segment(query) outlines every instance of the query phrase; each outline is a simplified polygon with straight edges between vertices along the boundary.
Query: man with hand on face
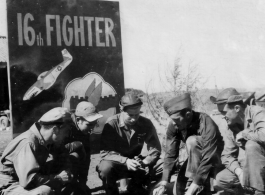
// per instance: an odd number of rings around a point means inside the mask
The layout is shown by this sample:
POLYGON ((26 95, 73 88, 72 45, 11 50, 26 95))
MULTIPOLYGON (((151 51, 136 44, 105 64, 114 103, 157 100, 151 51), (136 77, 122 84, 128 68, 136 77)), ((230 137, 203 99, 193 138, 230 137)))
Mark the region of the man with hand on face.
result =
POLYGON ((169 100, 164 104, 164 108, 171 119, 168 126, 166 134, 166 148, 164 160, 163 176, 159 186, 154 190, 153 195, 162 195, 166 190, 166 186, 170 179, 172 171, 177 163, 175 163, 179 156, 179 147, 182 140, 186 145, 188 155, 188 159, 185 161, 180 170, 175 184, 176 186, 176 192, 173 194, 182 195, 186 195, 211 194, 210 177, 214 177, 215 171, 220 165, 220 158, 223 147, 223 141, 217 126, 209 116, 204 113, 196 112, 191 109, 191 101, 190 94, 186 93, 169 100))
POLYGON ((74 172, 75 178, 81 188, 82 194, 90 194, 89 189, 86 184, 90 163, 90 135, 97 124, 99 119, 103 117, 101 114, 97 113, 94 105, 90 102, 82 101, 77 106, 75 112, 71 116, 71 124, 70 122, 71 129, 69 137, 65 139, 64 144, 72 158, 71 159, 74 166, 74 172))
POLYGON ((158 177, 159 157, 161 150, 161 146, 155 128, 150 120, 140 115, 141 104, 143 104, 140 98, 130 92, 123 96, 120 102, 121 113, 113 116, 108 119, 104 127, 101 137, 101 161, 97 168, 97 170, 108 195, 118 195, 119 193, 116 181, 122 178, 132 178, 127 189, 130 192, 138 195, 147 193, 141 185, 147 181, 148 181, 151 174, 158 177), (147 144, 148 154, 145 158, 140 157, 144 142, 147 144))
POLYGON ((71 182, 72 174, 61 166, 60 172, 53 174, 47 174, 46 167, 46 162, 49 156, 49 152, 48 146, 54 144, 60 144, 69 133, 64 124, 64 120, 67 116, 70 115, 66 108, 57 107, 47 112, 40 118, 39 122, 35 123, 25 132, 21 134, 10 142, 4 151, 1 159, 0 168, 0 192, 4 195, 41 195, 56 194, 60 192, 64 186, 71 182))
MULTIPOLYGON (((235 132, 232 137, 237 146, 245 150, 245 161, 243 166, 241 166, 235 161, 231 162, 231 167, 233 172, 237 175, 240 182, 244 189, 247 193, 251 193, 257 195, 265 194, 265 171, 264 167, 265 163, 265 110, 261 107, 253 105, 249 106, 244 104, 242 95, 234 95, 228 98, 227 103, 224 110, 226 111, 226 119, 229 126, 235 126, 238 128, 238 132, 235 132)), ((225 183, 219 182, 220 186, 229 191, 229 181, 225 183)))

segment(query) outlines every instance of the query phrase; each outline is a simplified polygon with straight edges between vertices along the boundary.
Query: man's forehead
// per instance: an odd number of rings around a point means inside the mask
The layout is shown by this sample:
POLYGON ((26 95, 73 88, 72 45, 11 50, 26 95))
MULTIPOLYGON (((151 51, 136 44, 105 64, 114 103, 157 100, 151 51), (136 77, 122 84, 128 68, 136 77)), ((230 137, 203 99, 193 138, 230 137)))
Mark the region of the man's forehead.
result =
POLYGON ((177 119, 181 116, 179 111, 178 113, 177 111, 177 113, 171 115, 170 118, 173 119, 177 119))
POLYGON ((220 103, 222 104, 217 104, 217 108, 219 112, 225 112, 224 108, 225 108, 226 103, 220 103))
POLYGON ((223 111, 227 112, 233 110, 233 106, 232 108, 230 104, 230 107, 229 104, 226 104, 223 111))
POLYGON ((140 112, 141 106, 137 106, 137 107, 126 108, 125 112, 130 113, 136 113, 140 112))

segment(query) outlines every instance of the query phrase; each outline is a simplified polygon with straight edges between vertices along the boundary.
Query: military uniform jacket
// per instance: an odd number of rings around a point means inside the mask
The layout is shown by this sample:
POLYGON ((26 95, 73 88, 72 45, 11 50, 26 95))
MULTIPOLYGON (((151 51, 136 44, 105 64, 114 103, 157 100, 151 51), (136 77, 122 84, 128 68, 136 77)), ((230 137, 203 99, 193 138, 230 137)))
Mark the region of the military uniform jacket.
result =
POLYGON ((63 142, 66 148, 68 153, 77 152, 81 155, 81 161, 79 165, 78 165, 80 170, 83 170, 79 172, 79 178, 80 182, 86 183, 87 179, 88 172, 90 164, 90 134, 84 135, 79 129, 77 124, 76 123, 76 118, 74 114, 73 113, 71 117, 73 122, 70 124, 71 128, 69 136, 63 142), (79 151, 82 150, 82 147, 83 147, 85 151, 79 151), (85 154, 82 153, 86 152, 85 153, 85 154))
POLYGON ((60 179, 55 177, 55 175, 45 175, 42 168, 43 168, 49 155, 49 151, 44 145, 45 142, 42 137, 36 124, 34 124, 29 130, 21 134, 10 142, 4 151, 1 159, 0 166, 0 187, 4 189, 10 185, 15 182, 19 182, 19 185, 25 188, 25 189, 37 187, 41 185, 46 185, 52 187, 57 185, 61 183, 60 179))
POLYGON ((109 118, 104 126, 103 131, 101 137, 101 155, 102 159, 116 161, 121 163, 125 163, 128 158, 131 159, 140 154, 143 147, 144 142, 147 144, 148 154, 145 159, 149 164, 155 163, 159 157, 161 152, 161 147, 155 128, 150 120, 144 117, 140 116, 136 124, 131 127, 127 127, 124 123, 123 114, 122 113, 113 116, 109 118))
POLYGON ((264 146, 265 146, 265 109, 259 106, 248 106, 245 111, 245 118, 244 125, 244 129, 242 132, 242 136, 247 140, 251 140, 256 142, 264 146))
POLYGON ((236 168, 240 168, 244 166, 245 156, 245 152, 242 148, 238 146, 235 140, 236 138, 236 136, 239 130, 237 131, 233 130, 233 131, 227 127, 226 134, 225 133, 224 138, 225 144, 224 149, 221 156, 222 164, 224 164, 226 168, 230 170, 231 172, 235 173, 236 168))
POLYGON ((181 133, 173 121, 170 121, 167 129, 166 138, 166 149, 164 161, 164 167, 162 180, 166 181, 170 180, 171 173, 175 165, 175 162, 179 155, 179 148, 181 141, 186 142, 187 138, 194 135, 197 136, 201 136, 202 140, 202 158, 195 177, 193 182, 199 185, 203 184, 207 178, 210 172, 212 167, 217 163, 216 158, 212 158, 217 154, 218 154, 220 158, 224 144, 221 135, 217 126, 211 118, 207 114, 203 113, 195 112, 193 110, 193 116, 191 124, 187 129, 187 133, 186 136, 181 133))

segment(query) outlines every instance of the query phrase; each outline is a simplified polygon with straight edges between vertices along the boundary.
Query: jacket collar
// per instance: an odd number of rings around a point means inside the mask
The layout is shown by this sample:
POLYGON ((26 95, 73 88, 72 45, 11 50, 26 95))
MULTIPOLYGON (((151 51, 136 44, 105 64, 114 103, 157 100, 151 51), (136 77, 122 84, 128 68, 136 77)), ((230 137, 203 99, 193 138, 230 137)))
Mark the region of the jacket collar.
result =
POLYGON ((38 123, 34 123, 30 128, 30 132, 31 130, 35 136, 36 136, 39 141, 40 145, 45 145, 45 140, 44 140, 42 135, 40 133, 40 128, 41 128, 39 124, 38 123))
POLYGON ((249 108, 251 108, 248 104, 247 106, 244 113, 245 115, 245 120, 248 121, 251 119, 250 113, 251 109, 249 108))
POLYGON ((72 121, 73 121, 77 129, 80 130, 77 124, 77 122, 75 114, 73 114, 75 113, 71 114, 72 121))
POLYGON ((244 128, 248 128, 248 124, 252 122, 251 115, 251 106, 247 105, 247 106, 244 113, 245 114, 244 127, 244 128))

